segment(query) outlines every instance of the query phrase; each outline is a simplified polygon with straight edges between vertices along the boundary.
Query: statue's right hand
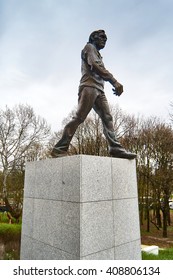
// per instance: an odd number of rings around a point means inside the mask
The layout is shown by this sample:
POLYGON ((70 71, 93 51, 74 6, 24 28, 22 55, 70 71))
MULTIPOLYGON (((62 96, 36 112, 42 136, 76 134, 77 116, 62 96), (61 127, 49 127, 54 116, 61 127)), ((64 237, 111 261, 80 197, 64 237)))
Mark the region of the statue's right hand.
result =
POLYGON ((117 80, 114 85, 115 90, 116 94, 116 95, 120 96, 123 92, 123 85, 118 82, 117 80))

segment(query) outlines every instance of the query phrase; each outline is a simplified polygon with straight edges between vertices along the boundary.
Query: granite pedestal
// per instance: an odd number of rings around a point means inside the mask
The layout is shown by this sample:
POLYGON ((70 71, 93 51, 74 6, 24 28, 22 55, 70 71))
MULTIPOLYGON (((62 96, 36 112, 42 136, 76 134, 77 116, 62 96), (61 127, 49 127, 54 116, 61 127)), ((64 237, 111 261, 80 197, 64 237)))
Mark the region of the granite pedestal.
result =
POLYGON ((135 160, 127 160, 108 157, 103 157, 83 155, 78 155, 74 156, 31 162, 28 162, 26 166, 22 231, 21 248, 21 259, 41 260, 46 259, 53 260, 120 260, 124 259, 129 260, 134 260, 141 259, 140 236, 137 192, 136 169, 135 160))

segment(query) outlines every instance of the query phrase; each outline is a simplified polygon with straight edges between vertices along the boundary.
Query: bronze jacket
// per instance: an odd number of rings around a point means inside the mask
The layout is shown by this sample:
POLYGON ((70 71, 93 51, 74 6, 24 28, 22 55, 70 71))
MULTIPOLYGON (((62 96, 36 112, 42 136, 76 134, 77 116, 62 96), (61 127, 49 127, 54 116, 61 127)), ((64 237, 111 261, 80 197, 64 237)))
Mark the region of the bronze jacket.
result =
POLYGON ((82 59, 82 63, 81 68, 82 76, 80 82, 79 88, 83 88, 85 86, 93 87, 98 89, 102 91, 104 91, 104 81, 108 81, 113 85, 116 81, 116 80, 111 73, 107 70, 106 69, 102 60, 102 58, 99 52, 93 44, 89 43, 88 42, 82 51, 81 55, 82 59))

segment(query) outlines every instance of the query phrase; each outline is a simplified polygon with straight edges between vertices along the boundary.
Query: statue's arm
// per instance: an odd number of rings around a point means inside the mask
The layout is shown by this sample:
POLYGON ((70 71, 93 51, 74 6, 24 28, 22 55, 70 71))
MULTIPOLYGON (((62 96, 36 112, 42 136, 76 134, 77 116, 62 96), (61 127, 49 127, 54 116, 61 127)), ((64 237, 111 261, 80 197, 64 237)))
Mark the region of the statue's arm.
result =
POLYGON ((99 58, 98 54, 96 51, 95 47, 94 47, 90 44, 88 44, 85 53, 86 60, 91 69, 91 71, 93 71, 99 75, 104 81, 106 81, 110 82, 113 87, 118 91, 119 95, 123 92, 123 87, 114 77, 105 67, 103 63, 101 58, 99 58))

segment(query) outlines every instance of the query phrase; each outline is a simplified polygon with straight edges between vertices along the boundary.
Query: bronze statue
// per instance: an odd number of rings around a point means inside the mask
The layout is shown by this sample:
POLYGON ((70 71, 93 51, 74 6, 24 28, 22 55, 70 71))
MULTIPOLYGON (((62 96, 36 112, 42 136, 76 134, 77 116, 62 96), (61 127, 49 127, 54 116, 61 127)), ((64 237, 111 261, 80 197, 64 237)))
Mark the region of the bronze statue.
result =
POLYGON ((104 66, 99 50, 104 49, 107 39, 107 37, 104 30, 98 30, 91 33, 89 37, 89 41, 86 45, 82 51, 81 55, 82 61, 82 66, 81 68, 82 76, 80 81, 79 90, 78 107, 75 115, 69 123, 65 127, 61 138, 58 142, 54 147, 51 153, 51 157, 57 157, 67 155, 67 151, 69 147, 70 143, 75 132, 78 127, 86 118, 92 107, 102 120, 104 134, 108 142, 109 146, 109 152, 112 157, 121 158, 132 159, 136 158, 136 154, 126 151, 117 140, 113 127, 113 122, 112 117, 110 113, 109 106, 104 91, 104 81, 110 82, 113 87, 113 90, 116 95, 120 96, 123 91, 123 87, 104 66))

